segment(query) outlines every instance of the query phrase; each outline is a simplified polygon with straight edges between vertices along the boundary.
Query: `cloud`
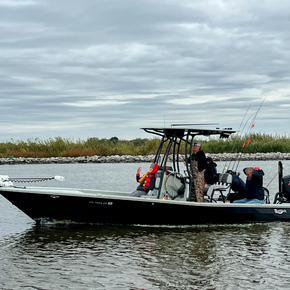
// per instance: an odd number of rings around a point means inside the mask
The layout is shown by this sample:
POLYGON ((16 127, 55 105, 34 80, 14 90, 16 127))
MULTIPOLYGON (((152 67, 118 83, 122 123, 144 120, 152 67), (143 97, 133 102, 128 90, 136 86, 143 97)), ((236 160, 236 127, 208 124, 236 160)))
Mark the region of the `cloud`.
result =
POLYGON ((0 6, 7 7, 22 7, 26 6, 37 5, 38 3, 38 1, 28 0, 16 1, 18 0, 3 0, 0 2, 0 6))
POLYGON ((100 100, 96 101, 80 101, 72 103, 62 103, 67 106, 84 107, 97 107, 101 106, 116 105, 126 104, 126 102, 119 102, 112 100, 100 100))
POLYGON ((7 1, 0 2, 0 50, 0 100, 3 129, 0 133, 0 140, 4 141, 13 138, 47 138, 59 136, 85 139, 92 136, 109 138, 113 136, 129 139, 147 136, 139 128, 153 125, 162 126, 173 123, 218 122, 221 126, 238 128, 247 110, 249 115, 257 111, 262 102, 266 98, 257 116, 255 130, 265 133, 289 133, 289 77, 289 3, 283 0, 258 2, 246 1, 212 1, 132 0, 118 1, 114 0, 86 1, 7 1))
POLYGON ((168 101, 168 103, 170 103, 174 105, 191 105, 206 104, 216 100, 217 99, 220 101, 218 102, 225 101, 230 98, 208 95, 198 96, 199 95, 195 96, 194 96, 186 98, 179 98, 168 101))

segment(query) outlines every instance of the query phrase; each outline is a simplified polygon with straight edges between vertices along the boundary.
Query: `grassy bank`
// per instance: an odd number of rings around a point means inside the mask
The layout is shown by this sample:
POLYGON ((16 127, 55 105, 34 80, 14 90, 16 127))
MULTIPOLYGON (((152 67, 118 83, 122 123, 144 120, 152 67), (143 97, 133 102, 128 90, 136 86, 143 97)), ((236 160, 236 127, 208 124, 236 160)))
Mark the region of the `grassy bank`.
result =
MULTIPOLYGON (((0 143, 0 158, 6 158, 10 156, 19 157, 66 157, 89 156, 97 155, 101 156, 122 155, 147 155, 156 153, 159 143, 159 139, 149 139, 119 140, 116 136, 109 139, 88 138, 87 140, 78 140, 66 139, 59 137, 47 140, 33 139, 29 139, 26 141, 17 141, 13 140, 4 143, 0 143)), ((207 153, 232 153, 236 152, 253 153, 259 152, 263 153, 272 152, 278 152, 285 153, 290 152, 290 136, 285 136, 258 134, 250 134, 252 135, 241 137, 237 136, 233 136, 228 139, 221 139, 217 140, 211 139, 207 141, 201 141, 202 149, 207 153), (247 140, 251 140, 249 144, 247 140), (245 148, 242 144, 246 144, 245 148)))

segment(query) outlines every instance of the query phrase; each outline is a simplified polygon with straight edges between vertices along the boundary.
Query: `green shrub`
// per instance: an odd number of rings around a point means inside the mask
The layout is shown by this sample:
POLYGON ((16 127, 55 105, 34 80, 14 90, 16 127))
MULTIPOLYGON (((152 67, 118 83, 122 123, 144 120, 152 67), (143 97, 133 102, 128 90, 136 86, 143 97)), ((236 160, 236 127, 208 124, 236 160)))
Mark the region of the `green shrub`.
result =
MULTIPOLYGON (((116 136, 109 139, 101 139, 94 137, 83 140, 66 139, 61 137, 57 137, 46 140, 34 139, 28 139, 26 142, 21 140, 12 140, 4 143, 0 143, 0 157, 8 158, 8 156, 21 157, 41 157, 80 156, 86 156, 97 155, 101 156, 120 155, 144 155, 155 154, 159 146, 160 138, 147 139, 119 140, 116 136)), ((201 141, 202 149, 207 153, 233 153, 237 152, 250 153, 263 152, 261 153, 274 152, 279 152, 283 153, 290 152, 290 140, 289 136, 285 136, 261 134, 251 134, 247 136, 232 136, 227 139, 210 139, 206 141, 201 141)), ((180 154, 185 154, 185 142, 183 142, 181 148, 180 154)), ((171 154, 173 149, 172 147, 171 154)))

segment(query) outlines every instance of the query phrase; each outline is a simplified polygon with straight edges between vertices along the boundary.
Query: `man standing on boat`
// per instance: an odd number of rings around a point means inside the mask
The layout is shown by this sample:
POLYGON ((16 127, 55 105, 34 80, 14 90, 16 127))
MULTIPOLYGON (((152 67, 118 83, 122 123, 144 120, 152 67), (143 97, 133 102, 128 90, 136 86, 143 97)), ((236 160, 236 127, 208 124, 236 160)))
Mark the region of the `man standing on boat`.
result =
MULTIPOLYGON (((201 145, 199 141, 195 141, 193 144, 193 154, 189 157, 187 159, 187 163, 191 165, 190 167, 191 169, 192 182, 190 198, 191 201, 202 202, 204 202, 204 188, 205 184, 204 177, 204 171, 206 167, 206 158, 205 154, 203 150, 201 150, 201 145)), ((184 163, 186 166, 186 161, 184 163)))
POLYGON ((248 167, 243 170, 247 177, 246 184, 245 199, 235 200, 234 203, 255 203, 253 204, 260 203, 264 203, 264 199, 263 178, 264 174, 263 170, 262 170, 257 167, 253 168, 254 167, 248 167))
POLYGON ((139 197, 143 195, 146 195, 149 191, 154 189, 155 187, 156 178, 155 173, 158 171, 159 167, 157 164, 153 163, 150 166, 149 171, 146 173, 141 177, 140 178, 141 168, 140 166, 137 170, 136 179, 140 184, 135 191, 130 194, 130 196, 139 197))

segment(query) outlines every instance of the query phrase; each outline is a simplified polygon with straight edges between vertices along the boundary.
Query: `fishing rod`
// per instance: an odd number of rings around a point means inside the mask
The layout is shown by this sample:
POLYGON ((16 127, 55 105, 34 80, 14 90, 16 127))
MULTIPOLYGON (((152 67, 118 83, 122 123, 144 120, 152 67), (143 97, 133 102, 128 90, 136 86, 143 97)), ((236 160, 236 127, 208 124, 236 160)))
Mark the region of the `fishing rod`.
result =
MULTIPOLYGON (((237 152, 236 156, 234 157, 232 157, 231 162, 234 159, 235 160, 232 167, 232 171, 234 171, 234 168, 238 159, 242 156, 242 152, 237 152)), ((243 133, 246 126, 247 125, 251 118, 255 113, 252 113, 248 118, 243 127, 240 135, 240 138, 242 138, 243 133)), ((243 144, 243 148, 245 145, 246 144, 243 144)))
MULTIPOLYGON (((255 126, 255 121, 258 114, 261 108, 267 97, 265 97, 258 108, 258 109, 255 114, 252 120, 251 124, 248 129, 248 133, 245 135, 250 137, 250 133, 251 131, 255 126)), ((248 138, 247 142, 243 143, 241 153, 240 151, 240 156, 241 156, 243 149, 247 146, 245 145, 250 144, 251 140, 249 139, 248 138)), ((241 159, 239 159, 237 163, 235 171, 237 171, 239 164, 241 159)))
MULTIPOLYGON (((238 157, 238 152, 236 157, 232 156, 230 160, 227 160, 224 166, 222 173, 224 173, 230 166, 232 161, 238 157), (229 161, 229 165, 228 163, 229 161)), ((249 106, 244 115, 239 127, 238 131, 240 131, 240 129, 249 110, 251 106, 249 106)), ((244 125, 242 130, 240 134, 240 138, 242 136, 244 128, 245 128, 245 125, 244 125)), ((248 118, 245 124, 248 123, 248 122, 250 118, 248 118)), ((233 148, 234 150, 234 146, 233 144, 233 148)))
MULTIPOLYGON (((240 135, 241 135, 241 137, 244 132, 244 130, 246 126, 250 120, 255 114, 256 113, 252 113, 248 118, 244 125, 240 135)), ((254 121, 250 122, 250 126, 251 126, 253 122, 254 121)))
POLYGON ((270 181, 266 186, 266 188, 269 186, 274 179, 279 173, 279 171, 276 172, 276 173, 270 181))
POLYGON ((240 129, 243 123, 245 118, 248 113, 249 110, 251 106, 251 104, 246 111, 240 124, 238 131, 240 131, 240 129))
MULTIPOLYGON (((251 114, 248 118, 244 125, 240 135, 241 138, 246 126, 252 117, 253 117, 252 122, 251 120, 250 125, 245 135, 245 136, 249 136, 250 135, 250 131, 254 128, 255 125, 254 122, 256 118, 257 114, 261 107, 265 99, 264 99, 262 103, 260 105, 257 111, 256 112, 251 114)), ((238 153, 237 154, 237 158, 236 156, 235 161, 232 168, 233 171, 236 171, 238 166, 239 165, 237 165, 235 170, 234 169, 235 166, 237 161, 242 156, 243 152, 242 151, 238 153)), ((246 145, 246 143, 243 143, 242 148, 244 149, 246 145)), ((251 141, 249 138, 247 141, 247 143, 248 145, 251 141)))
POLYGON ((257 110, 252 122, 252 126, 249 128, 250 130, 255 126, 254 122, 257 116, 257 115, 259 112, 263 104, 267 97, 265 97, 261 103, 258 109, 259 110, 257 110))

